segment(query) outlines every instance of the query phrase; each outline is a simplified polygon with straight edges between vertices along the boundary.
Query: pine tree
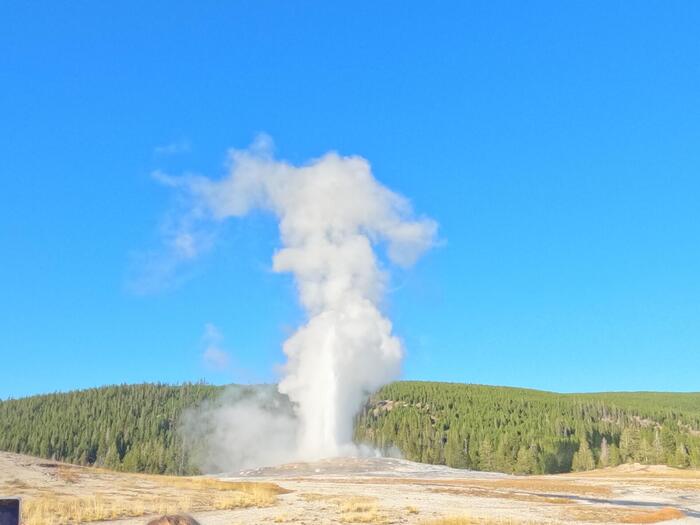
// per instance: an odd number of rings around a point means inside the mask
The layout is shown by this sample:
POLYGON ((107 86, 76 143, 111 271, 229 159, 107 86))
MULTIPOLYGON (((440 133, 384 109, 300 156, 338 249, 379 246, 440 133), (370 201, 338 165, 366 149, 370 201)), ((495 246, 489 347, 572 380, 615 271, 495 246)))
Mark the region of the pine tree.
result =
POLYGON ((657 464, 664 464, 666 461, 666 455, 663 447, 659 430, 655 428, 654 440, 652 446, 652 463, 657 464))
POLYGON ((444 448, 445 465, 455 468, 467 468, 469 463, 468 456, 468 449, 466 439, 461 437, 460 434, 455 426, 451 426, 447 434, 447 441, 444 448))
POLYGON ((600 455, 599 460, 599 466, 603 468, 610 466, 610 452, 608 444, 606 437, 603 437, 601 443, 600 455))
POLYGON ((690 456, 687 447, 683 443, 679 443, 676 453, 674 457, 674 466, 681 468, 686 468, 690 466, 690 456))
POLYGON ((619 445, 620 453, 623 463, 631 462, 637 458, 640 445, 640 438, 638 430, 632 427, 625 427, 622 432, 619 445))
POLYGON ((581 441, 578 451, 574 454, 572 462, 572 470, 577 471, 586 471, 595 469, 595 459, 585 436, 581 441))
POLYGON ((119 456, 118 450, 116 444, 112 444, 108 449, 104 461, 104 466, 107 468, 116 470, 120 467, 121 463, 121 459, 119 456))
POLYGON ((520 474, 533 474, 537 472, 538 468, 535 447, 521 447, 518 452, 515 469, 515 473, 520 474))
POLYGON ((643 437, 640 442, 637 452, 634 456, 635 460, 641 463, 645 464, 649 464, 653 463, 653 450, 651 445, 646 437, 643 437))
POLYGON ((479 447, 479 469, 485 471, 495 471, 495 459, 493 449, 491 442, 488 438, 484 438, 479 447))
POLYGON ((622 460, 618 446, 612 443, 609 448, 609 460, 608 462, 610 467, 615 467, 621 464, 622 460))

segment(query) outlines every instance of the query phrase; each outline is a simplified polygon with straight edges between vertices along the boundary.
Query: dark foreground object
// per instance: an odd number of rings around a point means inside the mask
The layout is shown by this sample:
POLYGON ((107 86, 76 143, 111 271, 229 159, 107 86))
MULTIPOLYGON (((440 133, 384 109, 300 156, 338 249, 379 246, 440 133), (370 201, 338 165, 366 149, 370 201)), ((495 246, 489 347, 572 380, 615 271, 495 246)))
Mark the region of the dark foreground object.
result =
MULTIPOLYGON (((188 515, 184 514, 176 514, 174 515, 165 515, 154 519, 150 521, 147 525, 200 525, 195 519, 188 515)), ((4 523, 0 522, 0 525, 5 525, 4 523)))
POLYGON ((0 499, 0 525, 18 525, 20 518, 20 500, 16 498, 12 498, 10 499, 0 499))

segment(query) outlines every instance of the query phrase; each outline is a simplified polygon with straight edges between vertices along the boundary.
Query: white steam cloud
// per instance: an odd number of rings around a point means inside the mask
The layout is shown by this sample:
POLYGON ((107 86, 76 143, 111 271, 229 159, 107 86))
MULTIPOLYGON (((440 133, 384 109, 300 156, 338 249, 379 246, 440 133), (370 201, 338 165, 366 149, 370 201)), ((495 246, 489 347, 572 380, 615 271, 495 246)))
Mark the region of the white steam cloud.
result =
POLYGON ((215 399, 207 401, 199 407, 185 412, 181 421, 182 435, 185 446, 194 462, 203 472, 227 472, 239 469, 269 465, 275 465, 297 459, 296 446, 298 423, 288 399, 269 386, 246 387, 232 386, 226 389, 223 394, 215 399))
MULTIPOLYGON (((301 301, 309 320, 283 344, 287 359, 278 390, 289 397, 296 415, 293 442, 281 439, 287 450, 277 453, 268 448, 269 459, 310 459, 340 455, 351 451, 353 418, 368 393, 397 377, 403 352, 401 342, 392 333, 392 323, 380 313, 379 305, 387 283, 387 275, 374 250, 384 245, 389 262, 405 267, 410 265, 435 242, 437 225, 431 218, 414 218, 409 201, 377 182, 366 159, 329 153, 302 166, 295 166, 272 157, 270 140, 263 136, 250 149, 232 151, 230 173, 219 181, 196 175, 176 178, 158 174, 161 182, 185 191, 191 198, 189 217, 218 222, 234 217, 242 217, 256 208, 270 212, 278 219, 281 247, 273 256, 273 271, 293 273, 301 301)), ((238 435, 232 418, 242 414, 222 412, 222 406, 208 410, 207 426, 216 426, 216 446, 240 450, 244 437, 238 435)), ((242 411, 267 434, 279 426, 261 419, 277 416, 259 410, 253 415, 254 398, 244 406, 225 410, 242 411)), ((198 242, 193 228, 175 232, 176 238, 187 239, 187 256, 194 256, 198 242)), ((229 468, 257 461, 254 454, 245 460, 218 466, 229 468)), ((290 428, 287 421, 280 420, 281 427, 290 428)), ((248 438, 250 446, 256 446, 256 439, 248 438)), ((181 223, 193 226, 192 219, 181 223)), ((226 456, 218 450, 216 457, 226 456)))

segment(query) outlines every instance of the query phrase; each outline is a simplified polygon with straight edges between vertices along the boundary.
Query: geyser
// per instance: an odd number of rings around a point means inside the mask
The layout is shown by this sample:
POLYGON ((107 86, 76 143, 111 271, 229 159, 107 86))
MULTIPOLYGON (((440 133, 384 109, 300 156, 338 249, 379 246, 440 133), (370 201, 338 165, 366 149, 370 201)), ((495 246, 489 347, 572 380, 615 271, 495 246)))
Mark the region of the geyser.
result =
MULTIPOLYGON (((159 175, 160 180, 187 192, 191 199, 193 217, 202 220, 222 221, 232 217, 242 217, 255 208, 268 211, 278 219, 281 248, 273 255, 273 269, 277 272, 289 272, 294 276, 301 303, 309 318, 283 345, 287 359, 278 389, 291 400, 296 414, 295 443, 286 459, 315 459, 352 452, 352 419, 368 393, 397 377, 403 352, 401 342, 392 333, 392 324, 380 311, 379 304, 385 290, 389 265, 409 266, 434 243, 437 225, 431 218, 414 218, 408 201, 379 183, 373 176, 368 161, 356 156, 344 157, 332 152, 298 167, 272 157, 269 139, 262 137, 250 149, 232 151, 230 173, 219 181, 197 176, 175 178, 159 175), (384 247, 388 262, 381 264, 374 249, 384 247)), ((192 231, 182 231, 177 234, 192 246, 192 231)), ((249 463, 254 463, 260 455, 252 454, 249 463)), ((182 222, 191 226, 192 219, 182 222)), ((247 466, 239 464, 220 467, 247 466)))

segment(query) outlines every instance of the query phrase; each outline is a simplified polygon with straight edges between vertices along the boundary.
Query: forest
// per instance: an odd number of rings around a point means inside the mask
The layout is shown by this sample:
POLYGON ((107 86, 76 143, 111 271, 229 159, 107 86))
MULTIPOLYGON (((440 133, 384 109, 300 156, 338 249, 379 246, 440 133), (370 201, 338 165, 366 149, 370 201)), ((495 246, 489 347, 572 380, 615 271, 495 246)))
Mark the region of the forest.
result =
MULTIPOLYGON (((398 450, 406 459, 455 467, 522 474, 566 472, 612 466, 627 462, 663 464, 679 467, 700 467, 700 393, 630 393, 560 394, 516 388, 425 382, 399 382, 388 385, 371 395, 355 420, 355 440, 389 452, 398 450)), ((185 445, 179 425, 183 412, 202 403, 219 399, 225 387, 197 383, 177 385, 151 384, 111 386, 0 401, 0 449, 80 464, 137 472, 180 474, 198 473, 192 458, 192 444, 185 445)))
POLYGON ((159 384, 109 386, 69 392, 41 395, 0 402, 0 450, 26 454, 84 465, 91 465, 126 471, 177 474, 190 474, 198 472, 191 462, 178 431, 178 422, 183 410, 218 396, 224 388, 203 384, 184 384, 175 386, 159 384))
POLYGON ((406 459, 461 468, 522 474, 561 473, 613 466, 623 463, 664 464, 677 467, 700 467, 700 393, 629 393, 561 394, 515 388, 424 382, 398 382, 386 386, 373 395, 357 418, 355 429, 355 441, 368 443, 382 450, 399 449, 406 459))

